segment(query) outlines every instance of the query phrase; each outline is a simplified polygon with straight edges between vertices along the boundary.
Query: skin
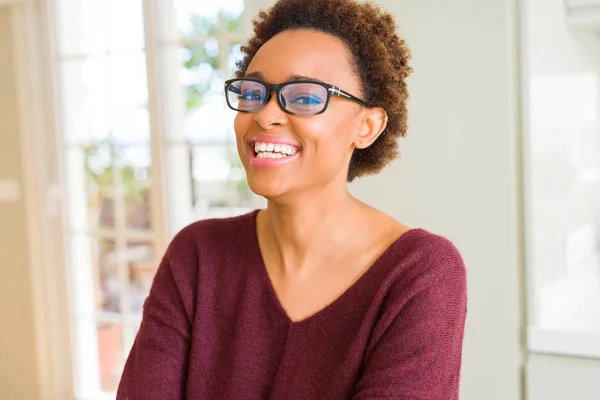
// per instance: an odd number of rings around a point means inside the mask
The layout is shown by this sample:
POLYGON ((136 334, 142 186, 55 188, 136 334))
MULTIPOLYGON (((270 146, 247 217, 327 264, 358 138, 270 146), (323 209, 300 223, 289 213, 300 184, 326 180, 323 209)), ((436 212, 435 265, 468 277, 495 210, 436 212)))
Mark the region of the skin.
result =
MULTIPOLYGON (((351 196, 347 189, 346 179, 351 155, 355 148, 364 148, 372 144, 386 127, 385 111, 379 107, 367 108, 348 100, 333 95, 327 110, 323 114, 312 116, 293 116, 283 111, 273 95, 268 104, 255 113, 237 113, 234 125, 239 155, 246 171, 251 189, 268 200, 268 207, 259 213, 257 220, 257 232, 261 251, 269 277, 281 303, 291 320, 297 321, 311 316, 335 300, 362 276, 387 247, 410 228, 351 196), (301 154, 290 163, 274 168, 261 168, 250 165, 248 143, 257 134, 273 135, 301 146, 301 154)), ((351 66, 352 55, 342 41, 329 34, 311 30, 287 30, 273 37, 261 47, 248 67, 246 76, 253 75, 269 83, 287 82, 294 75, 315 78, 334 85, 362 99, 361 85, 351 66)))

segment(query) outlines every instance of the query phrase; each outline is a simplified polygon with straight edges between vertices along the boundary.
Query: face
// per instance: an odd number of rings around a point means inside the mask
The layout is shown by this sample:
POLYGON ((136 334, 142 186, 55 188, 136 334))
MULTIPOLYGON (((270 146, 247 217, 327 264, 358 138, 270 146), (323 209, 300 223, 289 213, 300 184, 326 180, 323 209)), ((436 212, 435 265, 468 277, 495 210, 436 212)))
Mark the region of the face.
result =
MULTIPOLYGON (((255 113, 237 113, 234 125, 239 155, 246 171, 249 185, 254 192, 270 200, 285 199, 303 193, 321 190, 327 187, 345 187, 348 165, 357 140, 365 130, 365 108, 358 104, 338 96, 332 96, 325 113, 310 116, 290 115, 279 106, 276 95, 272 91, 270 101, 255 113), (259 154, 262 146, 268 150, 269 143, 276 152, 279 147, 281 153, 280 158, 261 158, 266 154, 259 154)), ((360 98, 362 94, 359 81, 354 75, 350 64, 351 54, 340 40, 329 34, 308 30, 287 30, 273 37, 260 48, 248 67, 246 74, 271 84, 277 84, 303 77, 316 79, 336 86, 360 98)))

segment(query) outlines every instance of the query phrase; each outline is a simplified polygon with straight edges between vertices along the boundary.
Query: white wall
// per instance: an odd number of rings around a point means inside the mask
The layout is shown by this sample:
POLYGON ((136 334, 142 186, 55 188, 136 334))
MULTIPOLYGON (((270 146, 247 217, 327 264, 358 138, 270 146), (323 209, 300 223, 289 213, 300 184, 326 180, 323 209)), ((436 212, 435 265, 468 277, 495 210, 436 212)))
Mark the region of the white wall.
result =
POLYGON ((354 189, 359 196, 411 225, 419 225, 447 236, 461 249, 468 268, 469 305, 465 340, 461 400, 511 400, 520 398, 521 388, 520 374, 521 362, 519 284, 520 238, 517 116, 516 112, 517 84, 515 79, 517 46, 515 26, 517 19, 513 1, 462 0, 449 2, 430 0, 381 2, 394 12, 413 53, 414 74, 410 81, 409 135, 401 144, 402 158, 378 177, 358 183, 354 189))
POLYGON ((527 372, 527 400, 596 400, 600 398, 600 362, 593 360, 535 355, 529 357, 527 372))
MULTIPOLYGON (((414 72, 410 82, 409 136, 401 142, 402 157, 377 177, 361 179, 351 187, 356 195, 410 225, 423 227, 447 236, 460 248, 468 266, 469 302, 461 392, 461 400, 516 400, 521 398, 520 285, 519 273, 520 257, 519 199, 517 106, 517 16, 515 0, 490 1, 472 0, 441 1, 437 0, 376 1, 393 12, 412 51, 414 72)), ((251 10, 271 4, 269 0, 246 2, 251 10)))

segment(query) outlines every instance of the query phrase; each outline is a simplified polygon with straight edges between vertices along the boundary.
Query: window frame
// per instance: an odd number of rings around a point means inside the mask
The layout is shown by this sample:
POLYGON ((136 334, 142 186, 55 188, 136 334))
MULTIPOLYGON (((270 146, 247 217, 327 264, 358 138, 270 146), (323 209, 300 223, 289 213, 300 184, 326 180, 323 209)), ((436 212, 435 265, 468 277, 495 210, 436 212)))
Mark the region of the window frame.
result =
MULTIPOLYGON (((70 270, 72 261, 69 250, 68 200, 66 195, 66 171, 63 153, 66 148, 62 137, 60 92, 58 70, 60 61, 57 50, 58 39, 55 30, 55 9, 57 0, 34 1, 23 0, 9 3, 13 8, 12 25, 21 127, 23 139, 21 145, 24 166, 24 189, 26 200, 32 293, 33 293, 38 382, 42 398, 90 400, 114 398, 113 392, 77 393, 73 343, 75 332, 70 270), (33 68, 43 64, 47 68, 33 68)), ((143 8, 146 65, 148 80, 148 109, 150 116, 151 151, 152 163, 149 171, 153 178, 151 193, 151 211, 155 265, 166 248, 169 240, 190 214, 172 215, 177 208, 168 197, 167 176, 171 173, 167 167, 165 151, 170 145, 182 145, 164 137, 165 118, 161 95, 165 87, 166 72, 161 69, 157 23, 158 5, 155 0, 142 0, 143 8)), ((219 43, 230 43, 235 39, 245 40, 250 18, 244 14, 242 31, 234 35, 218 37, 219 43)), ((227 65, 227 52, 221 52, 221 65, 227 65)))

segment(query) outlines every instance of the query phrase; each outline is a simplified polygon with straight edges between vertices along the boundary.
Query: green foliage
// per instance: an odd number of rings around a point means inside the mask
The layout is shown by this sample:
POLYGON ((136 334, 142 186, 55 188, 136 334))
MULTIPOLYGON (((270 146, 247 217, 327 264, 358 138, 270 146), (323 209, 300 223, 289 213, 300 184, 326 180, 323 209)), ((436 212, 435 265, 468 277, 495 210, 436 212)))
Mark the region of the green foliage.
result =
MULTIPOLYGON (((190 20, 192 27, 190 31, 186 33, 182 39, 184 49, 186 50, 186 59, 183 66, 188 70, 193 72, 202 67, 203 68, 209 67, 212 72, 207 80, 195 82, 187 85, 186 90, 186 108, 188 112, 200 106, 206 94, 210 88, 213 80, 216 76, 218 69, 226 67, 220 64, 220 52, 229 50, 227 49, 219 49, 215 52, 207 46, 208 42, 204 39, 208 37, 214 37, 218 31, 218 26, 215 21, 195 15, 190 20), (203 44, 198 45, 199 41, 203 44)), ((219 18, 225 25, 227 31, 233 32, 240 30, 242 25, 242 20, 241 15, 235 18, 220 14, 219 18)))
POLYGON ((236 32, 241 30, 242 26, 242 21, 241 17, 237 17, 239 18, 235 18, 227 19, 226 26, 227 31, 230 32, 236 32))

